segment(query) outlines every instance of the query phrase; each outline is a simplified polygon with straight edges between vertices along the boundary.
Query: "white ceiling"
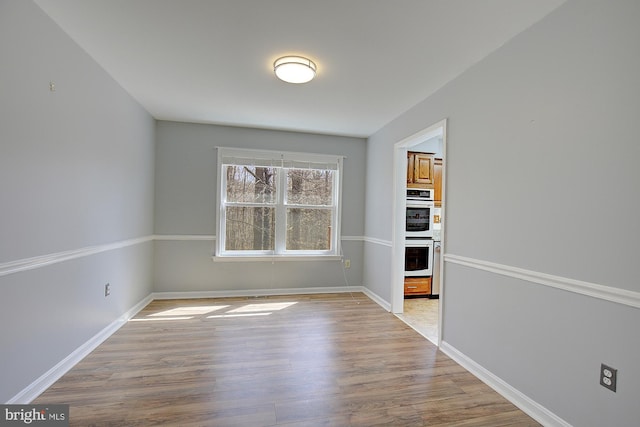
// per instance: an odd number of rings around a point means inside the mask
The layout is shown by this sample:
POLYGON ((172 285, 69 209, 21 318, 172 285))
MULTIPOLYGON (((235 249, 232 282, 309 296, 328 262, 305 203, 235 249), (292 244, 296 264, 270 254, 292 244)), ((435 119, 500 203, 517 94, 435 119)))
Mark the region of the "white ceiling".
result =
POLYGON ((302 131, 354 136, 368 136, 421 101, 564 2, 558 0, 34 0, 57 23, 156 119, 302 131), (292 85, 276 80, 272 70, 273 60, 286 54, 303 54, 314 60, 318 67, 317 78, 308 84, 292 85))

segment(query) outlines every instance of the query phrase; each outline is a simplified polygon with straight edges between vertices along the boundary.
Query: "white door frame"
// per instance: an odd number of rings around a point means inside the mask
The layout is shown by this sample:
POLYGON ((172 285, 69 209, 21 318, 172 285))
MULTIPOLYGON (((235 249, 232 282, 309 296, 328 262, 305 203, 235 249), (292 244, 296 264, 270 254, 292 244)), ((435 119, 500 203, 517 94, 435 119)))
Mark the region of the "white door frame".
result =
MULTIPOLYGON (((404 246, 405 240, 406 182, 407 172, 407 153, 410 148, 436 136, 442 135, 443 149, 442 194, 442 210, 441 214, 442 222, 441 236, 444 237, 445 218, 446 135, 447 125, 447 118, 436 123, 394 144, 394 165, 393 169, 394 189, 394 205, 392 218, 393 224, 392 249, 392 274, 391 309, 392 313, 402 313, 404 306, 404 262, 405 250, 404 246)), ((439 311, 438 332, 438 345, 440 345, 442 334, 442 319, 444 292, 444 247, 445 243, 443 238, 441 242, 440 273, 439 311)))

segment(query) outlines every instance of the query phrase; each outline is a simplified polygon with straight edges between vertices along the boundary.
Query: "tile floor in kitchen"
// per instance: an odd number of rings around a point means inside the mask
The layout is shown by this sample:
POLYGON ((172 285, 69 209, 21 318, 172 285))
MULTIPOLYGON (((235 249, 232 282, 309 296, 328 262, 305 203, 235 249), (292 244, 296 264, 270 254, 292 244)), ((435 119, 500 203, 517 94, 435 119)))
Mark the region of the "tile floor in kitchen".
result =
POLYGON ((418 332, 437 345, 438 339, 438 321, 439 299, 419 298, 408 298, 404 300, 404 312, 396 315, 398 317, 418 332))

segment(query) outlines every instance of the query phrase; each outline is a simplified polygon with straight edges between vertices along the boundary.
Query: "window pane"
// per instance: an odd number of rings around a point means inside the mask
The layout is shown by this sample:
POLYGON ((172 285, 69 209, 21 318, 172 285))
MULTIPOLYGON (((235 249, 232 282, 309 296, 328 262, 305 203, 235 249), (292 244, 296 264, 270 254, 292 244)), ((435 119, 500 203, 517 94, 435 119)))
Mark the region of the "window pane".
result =
POLYGON ((286 202, 289 204, 294 204, 324 206, 331 206, 333 203, 333 190, 334 170, 307 169, 287 169, 287 198, 286 202))
POLYGON ((255 166, 226 165, 226 198, 228 202, 265 203, 274 203, 276 196, 276 188, 275 184, 276 168, 255 166))
POLYGON ((331 250, 331 223, 332 211, 329 209, 311 209, 287 208, 287 215, 286 250, 331 250))
POLYGON ((275 209, 267 207, 226 207, 226 231, 225 250, 274 250, 275 209))

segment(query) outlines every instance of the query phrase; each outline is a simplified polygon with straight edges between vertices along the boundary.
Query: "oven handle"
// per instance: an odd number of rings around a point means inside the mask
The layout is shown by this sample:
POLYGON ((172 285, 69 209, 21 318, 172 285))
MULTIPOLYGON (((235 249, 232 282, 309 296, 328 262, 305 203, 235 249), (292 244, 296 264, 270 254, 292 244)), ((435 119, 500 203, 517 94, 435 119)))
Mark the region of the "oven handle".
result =
POLYGON ((434 241, 432 240, 405 240, 405 247, 416 247, 420 248, 421 247, 429 247, 433 248, 434 246, 434 241))
POLYGON ((424 207, 435 207, 435 205, 434 201, 415 200, 409 199, 406 202, 406 206, 409 207, 419 207, 417 208, 424 207))

